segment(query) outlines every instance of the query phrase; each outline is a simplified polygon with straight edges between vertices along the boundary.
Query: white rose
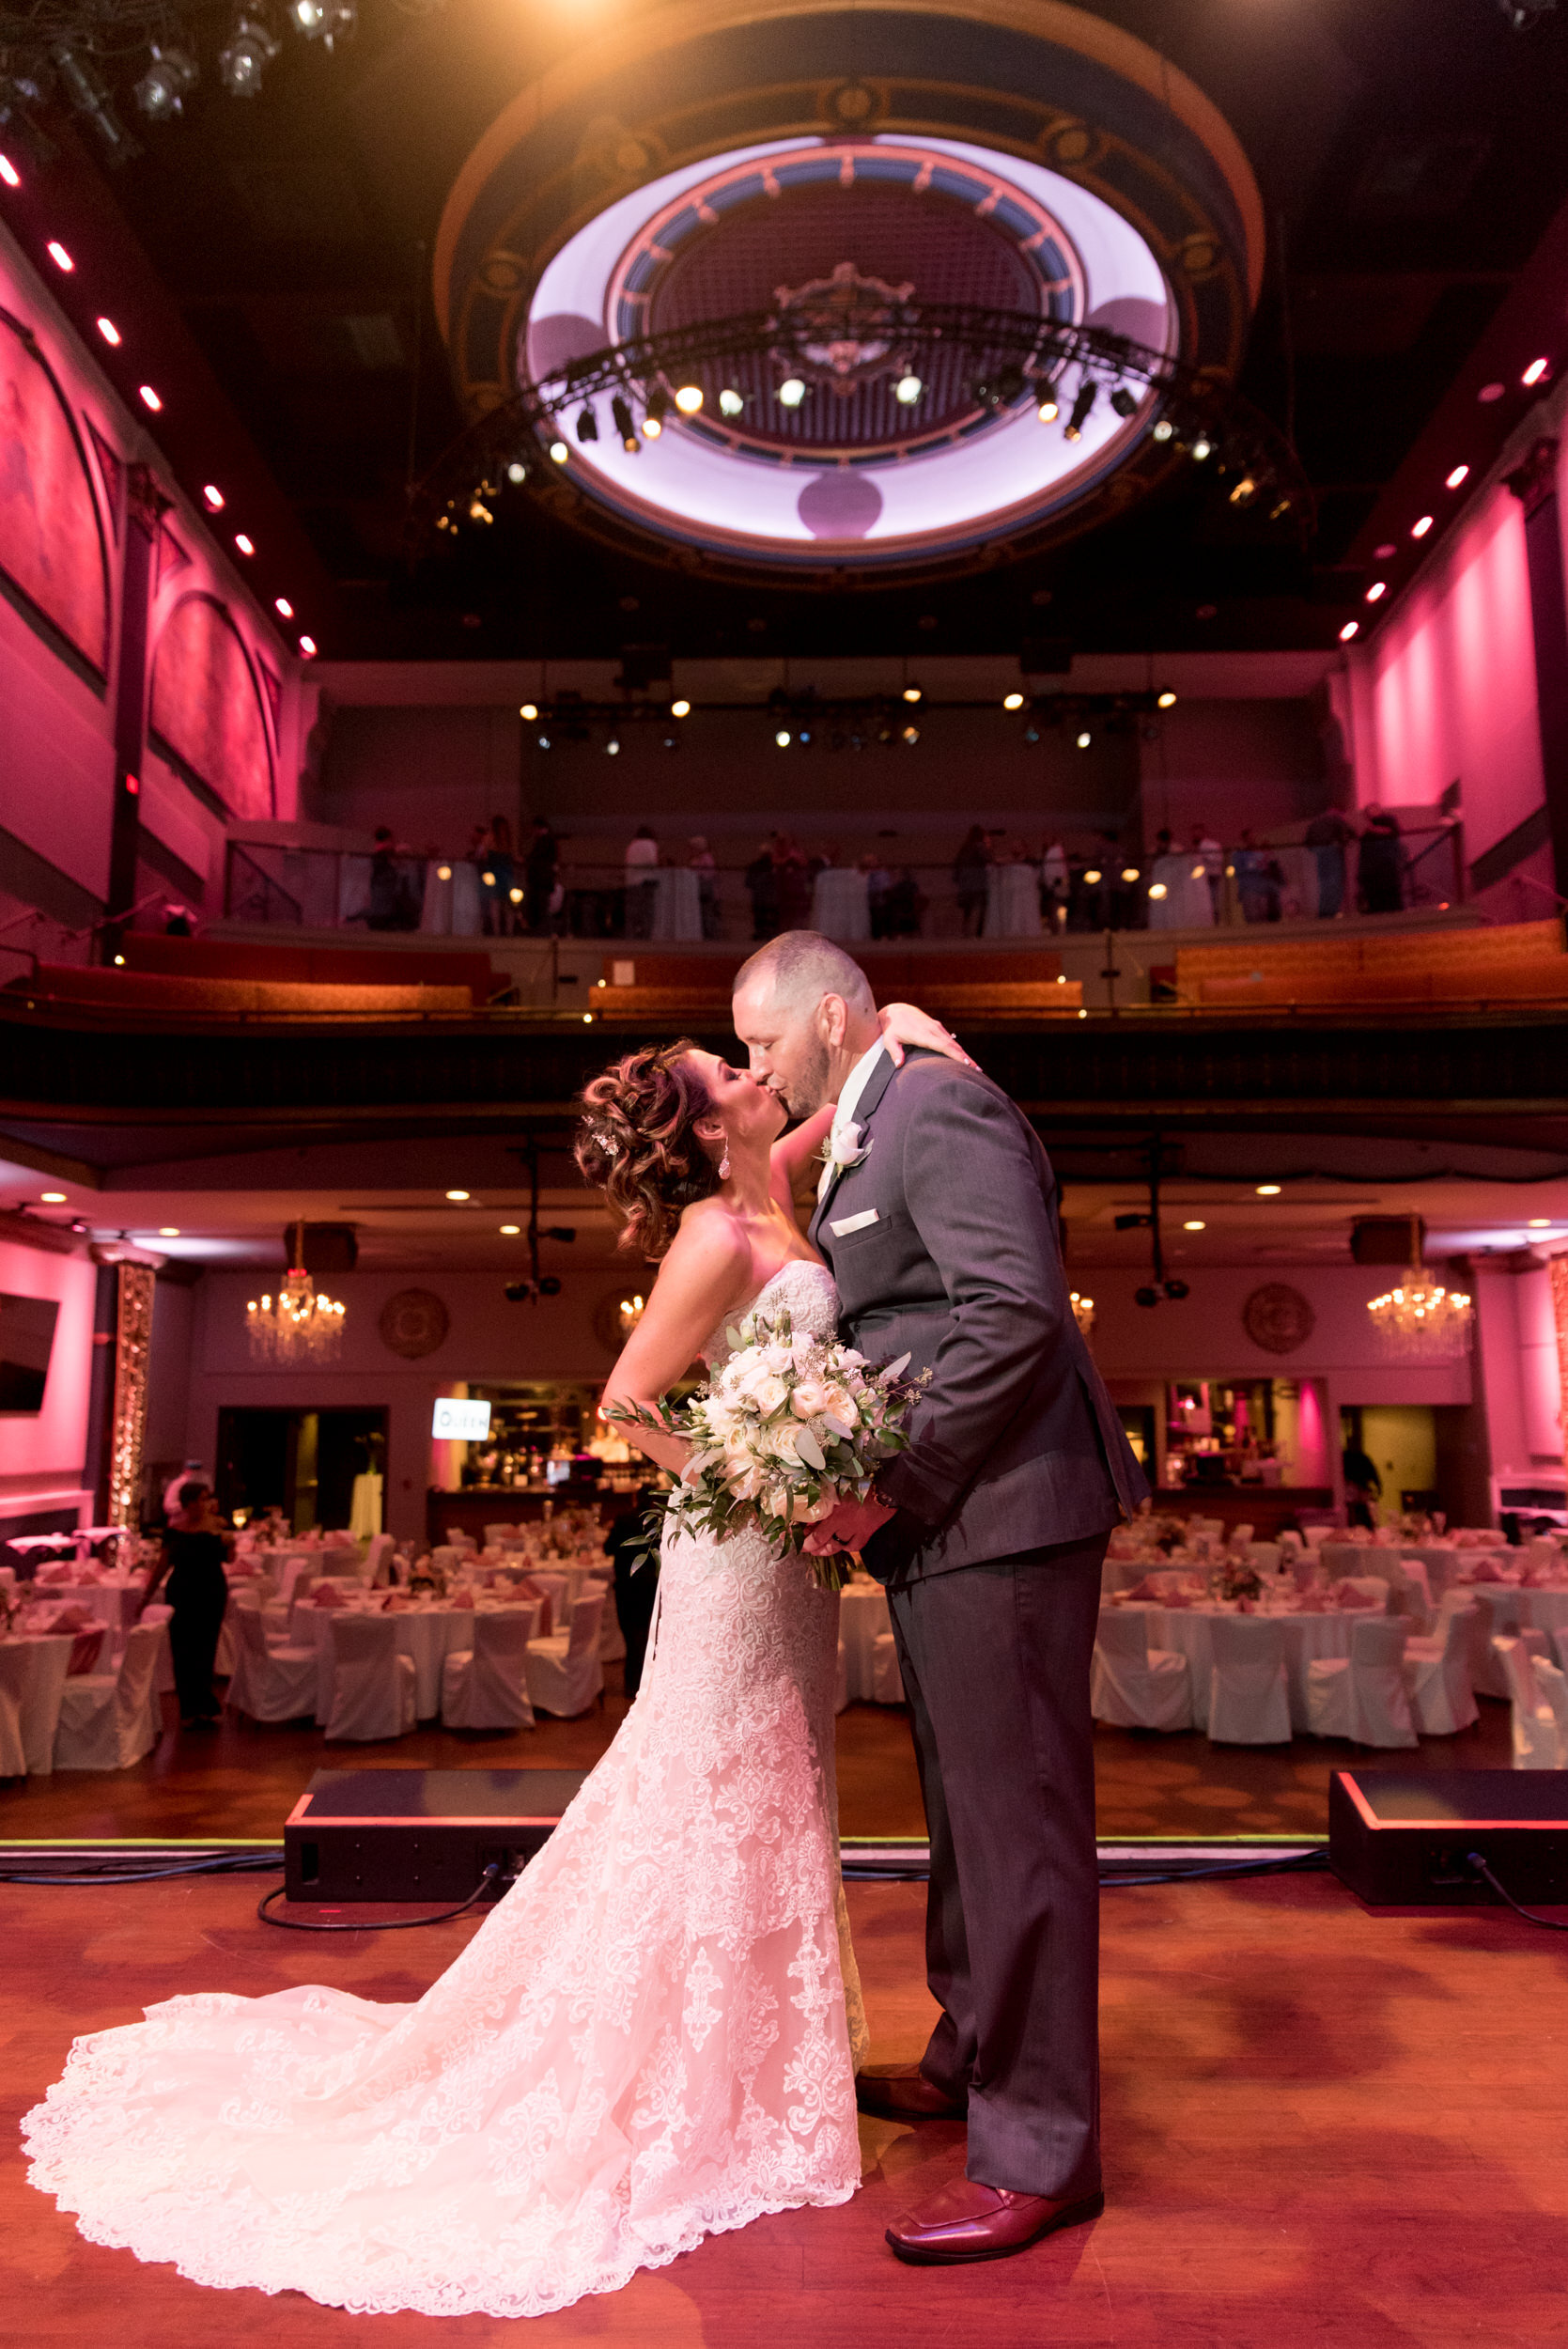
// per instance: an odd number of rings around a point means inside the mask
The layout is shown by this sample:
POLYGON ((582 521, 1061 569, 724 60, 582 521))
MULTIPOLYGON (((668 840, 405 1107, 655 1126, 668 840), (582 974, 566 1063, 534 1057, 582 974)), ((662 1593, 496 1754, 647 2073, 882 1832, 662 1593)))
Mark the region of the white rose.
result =
POLYGON ((763 1489, 764 1476, 762 1469, 755 1462, 739 1461, 725 1470, 725 1482, 732 1494, 739 1501, 757 1501, 763 1489))
POLYGON ((845 1423, 853 1426, 858 1417, 857 1403, 851 1393, 843 1386, 832 1386, 827 1389, 821 1408, 845 1423))
POLYGON ((794 1423, 787 1420, 768 1432, 767 1446, 769 1455, 792 1468, 800 1465, 800 1457, 798 1448, 797 1428, 794 1423))
POLYGON ((772 1373, 765 1373, 758 1380, 754 1389, 754 1399, 758 1409, 765 1417, 776 1410, 785 1402, 788 1391, 783 1378, 772 1373))
POLYGON ((762 1350, 762 1358, 768 1369, 776 1373, 785 1372, 793 1366, 793 1356, 789 1346, 775 1342, 762 1350))
POLYGON ((806 1377, 798 1383, 790 1397, 790 1408, 797 1418, 806 1421, 815 1418, 830 1408, 828 1390, 816 1379, 806 1377))
POLYGON ((829 1492, 825 1492, 817 1501, 812 1501, 803 1495, 797 1497, 792 1513, 795 1521, 812 1524, 819 1523, 831 1515, 836 1504, 836 1497, 829 1492))

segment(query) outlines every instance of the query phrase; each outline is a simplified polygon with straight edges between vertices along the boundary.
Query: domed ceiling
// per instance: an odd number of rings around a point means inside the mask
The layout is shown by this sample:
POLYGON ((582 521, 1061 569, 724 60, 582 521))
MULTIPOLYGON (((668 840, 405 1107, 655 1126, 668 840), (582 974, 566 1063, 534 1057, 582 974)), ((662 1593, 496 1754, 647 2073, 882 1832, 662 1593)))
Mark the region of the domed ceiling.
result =
POLYGON ((1262 263, 1261 206, 1239 145, 1201 92, 1151 50, 1096 18, 1046 0, 965 0, 848 9, 831 0, 787 0, 758 20, 729 0, 699 0, 609 33, 507 108, 471 157, 445 209, 436 260, 436 298, 460 392, 474 418, 511 412, 519 392, 618 346, 691 350, 691 363, 618 387, 654 404, 655 430, 630 428, 606 380, 582 397, 557 382, 551 413, 530 410, 529 487, 582 528, 701 569, 861 583, 997 561, 1122 509, 1178 460, 1157 432, 1159 362, 1222 383, 1235 372, 1262 263), (948 329, 908 338, 908 321, 963 313, 1054 329, 1053 360, 994 383, 976 380, 973 335, 948 329), (1125 338, 1153 366, 1078 414, 1062 334, 1078 327, 1125 338))

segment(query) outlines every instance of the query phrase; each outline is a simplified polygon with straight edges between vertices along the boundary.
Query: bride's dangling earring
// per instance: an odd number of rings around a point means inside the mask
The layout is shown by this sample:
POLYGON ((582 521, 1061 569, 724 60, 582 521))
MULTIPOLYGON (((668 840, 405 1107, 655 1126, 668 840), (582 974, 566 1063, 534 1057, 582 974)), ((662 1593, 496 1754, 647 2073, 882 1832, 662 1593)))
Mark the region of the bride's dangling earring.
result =
POLYGON ((721 1182, 727 1180, 731 1173, 731 1163, 726 1143, 724 1151, 718 1167, 718 1177, 721 1182))

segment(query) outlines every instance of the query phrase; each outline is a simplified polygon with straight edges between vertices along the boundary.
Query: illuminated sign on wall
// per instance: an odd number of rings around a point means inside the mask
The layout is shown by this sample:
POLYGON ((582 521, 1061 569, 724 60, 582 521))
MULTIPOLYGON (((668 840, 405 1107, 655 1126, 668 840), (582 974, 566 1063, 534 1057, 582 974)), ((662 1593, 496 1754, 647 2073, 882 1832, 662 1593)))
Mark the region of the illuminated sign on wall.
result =
POLYGON ((482 1441, 489 1436, 491 1407, 489 1401, 442 1396, 436 1399, 433 1411, 432 1435, 437 1439, 482 1441))

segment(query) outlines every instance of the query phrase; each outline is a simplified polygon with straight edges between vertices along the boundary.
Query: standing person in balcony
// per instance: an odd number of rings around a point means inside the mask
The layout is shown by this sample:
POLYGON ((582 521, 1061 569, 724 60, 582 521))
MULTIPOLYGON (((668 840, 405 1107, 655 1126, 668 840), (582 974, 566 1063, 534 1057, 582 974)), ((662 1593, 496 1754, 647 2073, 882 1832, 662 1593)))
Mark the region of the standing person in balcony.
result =
POLYGON ((753 941, 764 941, 777 934, 779 926, 777 879, 770 843, 765 841, 744 875, 744 882, 753 903, 753 941))
POLYGON ((1327 809, 1307 826, 1303 844, 1312 851, 1317 876, 1317 913, 1319 918, 1336 918, 1343 914, 1346 874, 1346 848, 1358 836, 1343 813, 1337 809, 1327 809))
POLYGON ((951 870, 964 935, 979 937, 982 933, 987 903, 988 873, 991 858, 986 829, 978 823, 971 826, 958 850, 951 870))
POLYGON ((500 813, 491 817, 490 824, 481 842, 479 858, 484 926, 487 935, 507 936, 513 933, 514 918, 511 893, 514 883, 514 842, 508 819, 500 813))
POLYGON ((722 931, 722 919, 717 889, 717 862, 705 835, 691 835, 689 840, 689 868, 698 873, 701 928, 704 941, 719 939, 722 931))
POLYGON ((1392 814, 1373 803, 1364 810, 1366 828, 1361 835, 1358 862, 1358 885, 1362 910, 1370 914, 1403 910, 1405 862, 1400 826, 1392 814))
POLYGON ((1048 927, 1055 930, 1065 926, 1066 910, 1070 890, 1070 878, 1067 853, 1060 835, 1052 835, 1045 844, 1040 868, 1040 899, 1042 915, 1048 927))
POLYGON ((657 836, 650 825, 640 826, 625 851, 626 906, 626 931, 629 938, 646 939, 652 937, 654 910, 658 885, 655 877, 660 861, 657 836))
POLYGON ((811 910, 812 885, 806 855, 792 834, 780 831, 772 834, 771 848, 777 895, 779 928, 788 930, 805 927, 811 910))
POLYGON ((1191 829, 1191 849, 1194 867, 1201 863, 1211 907, 1210 920, 1217 922, 1221 918, 1220 902, 1225 859, 1223 847, 1206 823, 1197 823, 1191 829))
POLYGON ((528 931, 536 936, 549 930, 551 900, 556 883, 559 860, 559 843, 547 817, 536 817, 525 860, 525 910, 528 931))

